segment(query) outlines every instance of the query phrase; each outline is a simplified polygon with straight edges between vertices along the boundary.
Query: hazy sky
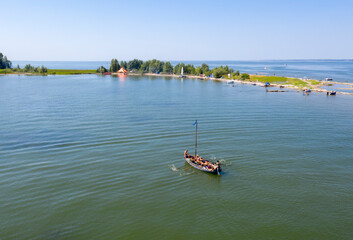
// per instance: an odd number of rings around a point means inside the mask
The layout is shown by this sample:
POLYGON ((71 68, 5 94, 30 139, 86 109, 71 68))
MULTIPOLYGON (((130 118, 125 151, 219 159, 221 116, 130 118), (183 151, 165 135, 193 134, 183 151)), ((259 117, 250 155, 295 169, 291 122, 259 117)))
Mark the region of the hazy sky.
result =
POLYGON ((113 57, 128 60, 133 58, 171 60, 241 60, 286 59, 353 58, 353 0, 334 0, 330 1, 320 0, 283 0, 279 1, 269 0, 226 0, 210 1, 206 0, 150 1, 129 0, 121 1, 102 0, 98 1, 65 0, 33 1, 0 0, 1 25, 0 36, 0 51, 12 60, 109 60, 113 57))

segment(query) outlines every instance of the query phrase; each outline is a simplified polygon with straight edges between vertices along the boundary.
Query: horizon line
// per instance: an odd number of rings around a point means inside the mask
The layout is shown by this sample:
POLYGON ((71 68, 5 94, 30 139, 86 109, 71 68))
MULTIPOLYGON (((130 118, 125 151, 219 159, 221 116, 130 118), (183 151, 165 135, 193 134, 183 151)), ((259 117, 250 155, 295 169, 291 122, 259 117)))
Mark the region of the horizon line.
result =
MULTIPOLYGON (((229 60, 224 59, 222 60, 166 60, 155 58, 145 60, 137 58, 132 58, 134 59, 123 60, 125 59, 119 59, 124 61, 128 61, 136 59, 144 61, 147 61, 155 59, 161 61, 168 61, 175 62, 180 61, 178 62, 187 61, 200 61, 198 62, 207 61, 215 61, 213 62, 222 61, 299 61, 306 60, 304 61, 313 60, 332 60, 349 61, 353 61, 353 58, 306 58, 280 59, 247 59, 241 60, 237 59, 229 60)), ((47 62, 97 62, 112 61, 110 60, 10 60, 11 62, 18 61, 28 61, 47 62)))

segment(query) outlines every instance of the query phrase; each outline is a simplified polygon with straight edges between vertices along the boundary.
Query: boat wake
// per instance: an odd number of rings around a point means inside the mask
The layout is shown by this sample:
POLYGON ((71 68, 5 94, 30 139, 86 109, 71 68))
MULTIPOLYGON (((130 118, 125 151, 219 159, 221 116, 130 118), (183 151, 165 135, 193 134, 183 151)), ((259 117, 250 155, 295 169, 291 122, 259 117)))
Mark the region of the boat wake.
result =
POLYGON ((172 172, 177 172, 181 170, 179 169, 173 164, 168 166, 170 170, 174 171, 172 172))
MULTIPOLYGON (((232 163, 227 161, 224 159, 219 159, 218 161, 224 166, 231 166, 232 164, 232 163)), ((217 160, 217 156, 216 158, 213 154, 210 159, 211 161, 216 162, 217 160)))
POLYGON ((196 172, 194 171, 190 172, 186 172, 180 173, 180 176, 185 176, 190 175, 196 172))
POLYGON ((225 166, 231 166, 232 164, 232 162, 229 162, 223 159, 222 159, 218 161, 220 162, 220 163, 225 166))
POLYGON ((191 168, 190 166, 185 168, 186 167, 181 167, 179 168, 177 167, 173 164, 172 164, 168 166, 169 169, 174 172, 180 172, 179 175, 181 176, 185 176, 195 173, 195 171, 189 172, 191 171, 185 171, 191 168))

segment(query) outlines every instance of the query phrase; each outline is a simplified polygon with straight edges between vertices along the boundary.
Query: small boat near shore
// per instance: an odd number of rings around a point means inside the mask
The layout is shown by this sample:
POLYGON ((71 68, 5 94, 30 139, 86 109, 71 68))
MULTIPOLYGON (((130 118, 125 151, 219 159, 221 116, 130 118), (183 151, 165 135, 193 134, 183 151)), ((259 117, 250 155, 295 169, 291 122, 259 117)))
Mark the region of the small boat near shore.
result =
POLYGON ((267 87, 271 87, 270 83, 268 82, 267 82, 262 86, 267 87))
POLYGON ((181 69, 181 73, 179 77, 182 78, 186 78, 186 76, 184 76, 183 66, 181 69))
POLYGON ((326 94, 327 96, 332 95, 336 95, 336 91, 330 91, 326 92, 326 94))
POLYGON ((203 158, 202 157, 197 155, 197 121, 193 124, 196 125, 195 145, 195 155, 192 155, 188 153, 188 150, 185 150, 184 153, 184 158, 188 164, 197 169, 201 171, 220 175, 221 171, 222 171, 221 167, 221 163, 218 161, 215 163, 212 162, 203 158))

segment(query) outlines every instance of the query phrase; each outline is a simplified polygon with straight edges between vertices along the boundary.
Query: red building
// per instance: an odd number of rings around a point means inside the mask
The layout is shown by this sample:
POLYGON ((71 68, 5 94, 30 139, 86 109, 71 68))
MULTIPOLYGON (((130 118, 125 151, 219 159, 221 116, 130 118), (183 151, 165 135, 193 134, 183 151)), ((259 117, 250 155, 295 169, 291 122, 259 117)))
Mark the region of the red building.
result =
POLYGON ((127 71, 123 68, 121 68, 118 72, 118 73, 123 74, 127 74, 127 71))

